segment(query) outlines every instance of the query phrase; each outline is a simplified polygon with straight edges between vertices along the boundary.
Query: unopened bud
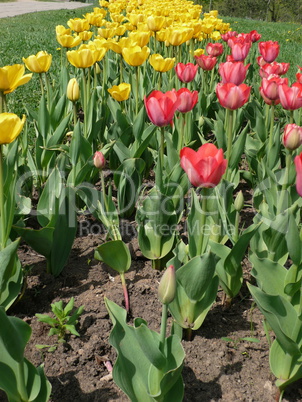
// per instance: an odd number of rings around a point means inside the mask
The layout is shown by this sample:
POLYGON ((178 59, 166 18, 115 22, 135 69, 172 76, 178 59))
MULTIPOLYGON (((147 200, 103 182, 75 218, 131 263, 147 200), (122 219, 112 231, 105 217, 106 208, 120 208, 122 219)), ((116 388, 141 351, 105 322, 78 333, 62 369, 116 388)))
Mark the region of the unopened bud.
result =
POLYGON ((101 73, 101 69, 98 63, 96 63, 95 66, 95 70, 96 74, 100 74, 101 73))
POLYGON ((96 151, 93 158, 94 166, 98 169, 102 170, 105 166, 106 162, 106 160, 102 152, 100 151, 96 151))
POLYGON ((292 151, 296 149, 301 145, 302 145, 302 127, 299 126, 295 124, 287 124, 284 129, 283 137, 282 138, 283 144, 288 150, 292 151))
POLYGON ((240 190, 237 195, 234 202, 234 206, 237 212, 239 212, 243 209, 244 203, 244 199, 242 191, 240 190))
POLYGON ((176 280, 175 269, 173 265, 170 265, 166 270, 163 275, 160 282, 158 289, 158 295, 159 299, 162 304, 168 304, 172 302, 174 300, 176 292, 176 280))
POLYGON ((80 91, 78 82, 77 82, 76 78, 71 78, 68 83, 67 88, 67 96, 70 101, 75 102, 79 99, 80 95, 80 91))

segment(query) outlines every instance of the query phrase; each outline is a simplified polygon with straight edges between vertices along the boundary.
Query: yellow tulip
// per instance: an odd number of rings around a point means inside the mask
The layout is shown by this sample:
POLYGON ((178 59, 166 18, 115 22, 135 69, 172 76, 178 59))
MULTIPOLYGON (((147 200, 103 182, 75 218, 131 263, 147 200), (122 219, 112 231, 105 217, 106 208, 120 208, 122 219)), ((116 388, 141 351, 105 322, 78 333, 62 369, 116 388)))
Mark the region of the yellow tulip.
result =
POLYGON ((127 14, 127 17, 131 24, 135 26, 138 26, 136 25, 140 22, 143 22, 144 20, 144 15, 142 14, 138 14, 134 12, 127 14))
POLYGON ((159 54, 154 54, 150 56, 149 61, 150 65, 154 68, 154 70, 161 72, 165 72, 171 70, 173 67, 175 62, 175 58, 163 58, 163 56, 159 54))
POLYGON ((6 94, 13 92, 16 88, 27 83, 32 77, 32 73, 24 75, 25 69, 24 65, 18 64, 14 64, 16 65, 7 66, 0 68, 0 91, 6 94))
POLYGON ((119 102, 127 100, 129 97, 131 89, 131 85, 127 83, 122 83, 117 86, 116 85, 111 88, 108 89, 108 91, 113 98, 119 102))
POLYGON ((87 48, 91 50, 95 59, 97 62, 102 60, 105 55, 107 51, 107 48, 102 45, 100 45, 99 46, 98 41, 90 41, 87 46, 81 45, 82 46, 78 49, 81 50, 87 48))
POLYGON ((150 31, 154 31, 155 32, 160 30, 164 27, 165 21, 165 17, 163 16, 156 16, 152 15, 147 18, 147 24, 150 31))
POLYGON ((59 35, 70 35, 71 33, 71 29, 67 28, 66 28, 62 25, 57 25, 56 28, 56 34, 59 35))
POLYGON ((134 31, 136 32, 132 32, 129 34, 129 38, 131 38, 138 46, 143 47, 147 45, 150 39, 150 31, 134 31))
POLYGON ((24 114, 22 120, 15 114, 13 113, 0 113, 0 145, 7 144, 11 143, 12 142, 16 139, 21 132, 25 123, 26 118, 24 114))
POLYGON ((111 38, 115 36, 115 29, 113 28, 99 28, 98 30, 98 34, 99 36, 104 38, 106 39, 111 38))
POLYGON ((197 57, 204 54, 205 53, 204 49, 200 48, 196 49, 194 52, 194 56, 198 56, 197 57))
POLYGON ((79 99, 80 95, 80 90, 78 82, 76 78, 71 78, 68 83, 67 88, 67 97, 70 101, 75 102, 79 99))
POLYGON ((125 48, 122 50, 122 54, 124 59, 126 63, 132 66, 139 66, 143 64, 147 59, 148 58, 150 53, 150 49, 146 46, 145 45, 142 49, 140 46, 134 46, 130 48, 125 48))
POLYGON ((78 50, 73 50, 66 53, 68 60, 72 65, 78 68, 86 68, 90 67, 95 64, 97 60, 96 56, 97 56, 95 51, 89 48, 85 47, 78 50))
POLYGON ((28 70, 35 73, 44 73, 48 71, 51 65, 52 59, 52 55, 47 53, 46 51, 41 51, 36 54, 37 55, 32 55, 27 58, 22 57, 22 59, 28 70))
POLYGON ((87 30, 89 30, 90 26, 90 24, 88 20, 87 19, 75 18, 67 21, 67 25, 74 31, 78 33, 87 30))
POLYGON ((217 41, 221 39, 221 35, 219 31, 214 31, 213 33, 212 31, 211 38, 212 39, 215 41, 217 41))
POLYGON ((192 38, 194 32, 194 28, 175 28, 169 27, 168 30, 167 36, 166 38, 169 43, 174 46, 178 46, 186 42, 192 38))
POLYGON ((56 38, 60 45, 65 48, 70 48, 78 46, 82 41, 82 40, 79 36, 65 35, 57 35, 56 38))
POLYGON ((84 31, 79 33, 79 37, 80 37, 82 41, 86 41, 90 40, 93 34, 93 32, 91 31, 84 31))

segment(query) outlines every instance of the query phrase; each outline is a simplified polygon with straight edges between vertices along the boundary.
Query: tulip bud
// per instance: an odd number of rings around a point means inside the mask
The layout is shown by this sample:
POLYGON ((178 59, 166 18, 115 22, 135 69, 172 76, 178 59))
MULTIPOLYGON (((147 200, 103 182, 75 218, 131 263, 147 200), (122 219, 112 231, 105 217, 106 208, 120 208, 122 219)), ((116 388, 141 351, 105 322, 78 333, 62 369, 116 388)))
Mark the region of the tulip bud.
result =
POLYGON ((78 82, 77 82, 76 78, 73 78, 69 80, 67 87, 67 96, 70 101, 75 102, 79 99, 80 95, 80 91, 78 82))
POLYGON ((98 63, 96 63, 95 66, 95 70, 96 74, 100 74, 101 73, 101 69, 98 63))
POLYGON ((292 151, 298 148, 302 143, 302 127, 299 126, 295 124, 287 124, 284 129, 284 131, 282 139, 283 144, 288 150, 292 151))
POLYGON ((237 195, 234 202, 234 206, 237 212, 240 212, 242 209, 244 205, 244 199, 242 191, 240 190, 237 195))
POLYGON ((160 282, 158 289, 158 295, 159 299, 162 304, 168 304, 172 302, 174 300, 176 292, 176 280, 175 269, 173 265, 170 265, 166 270, 163 275, 160 282))
POLYGON ((102 170, 105 166, 106 162, 106 160, 102 152, 100 151, 96 151, 93 158, 94 166, 98 169, 102 170))

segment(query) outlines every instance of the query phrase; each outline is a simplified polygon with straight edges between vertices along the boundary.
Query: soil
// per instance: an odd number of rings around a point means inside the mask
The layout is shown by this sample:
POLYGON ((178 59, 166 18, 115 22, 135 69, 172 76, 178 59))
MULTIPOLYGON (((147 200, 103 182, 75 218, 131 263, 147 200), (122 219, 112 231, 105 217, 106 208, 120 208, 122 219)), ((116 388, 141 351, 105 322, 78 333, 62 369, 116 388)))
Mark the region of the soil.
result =
MULTIPOLYGON (((115 351, 107 341, 112 327, 104 302, 104 296, 123 306, 123 293, 119 275, 103 264, 93 258, 95 248, 105 240, 105 236, 96 221, 87 220, 79 222, 79 230, 67 265, 57 279, 46 273, 46 264, 44 259, 29 248, 26 244, 22 245, 19 254, 22 264, 31 266, 30 273, 27 278, 27 289, 21 301, 9 310, 9 314, 17 316, 31 325, 32 335, 26 349, 26 357, 36 366, 43 363, 47 377, 53 386, 50 402, 96 402, 128 401, 128 399, 112 380, 107 362, 114 364, 116 357, 115 351), (35 313, 44 313, 52 315, 50 303, 61 300, 67 303, 71 297, 75 297, 75 307, 86 306, 77 326, 80 337, 72 335, 53 352, 38 350, 35 345, 55 343, 55 337, 48 337, 49 326, 36 320, 35 313)), ((274 384, 275 378, 270 372, 269 363, 269 350, 262 324, 263 317, 251 298, 246 286, 246 281, 251 280, 246 259, 243 263, 245 275, 244 282, 240 295, 234 299, 230 309, 224 309, 222 305, 222 292, 218 292, 217 299, 200 329, 196 331, 192 341, 182 341, 186 356, 183 369, 183 379, 185 386, 185 402, 229 401, 272 402, 277 399, 277 390, 274 384), (239 340, 245 337, 259 338, 260 344, 239 340), (222 340, 222 337, 232 338, 233 342, 222 340)), ((122 225, 124 229, 124 239, 130 248, 132 255, 132 266, 126 274, 126 279, 129 291, 131 307, 130 324, 135 316, 145 318, 152 329, 159 331, 161 306, 157 296, 158 283, 162 274, 152 268, 150 262, 143 257, 138 247, 135 231, 134 222, 123 220, 122 225)), ((302 381, 300 380, 287 389, 284 396, 284 401, 302 401, 302 381)), ((0 392, 0 402, 7 400, 4 394, 0 392)))

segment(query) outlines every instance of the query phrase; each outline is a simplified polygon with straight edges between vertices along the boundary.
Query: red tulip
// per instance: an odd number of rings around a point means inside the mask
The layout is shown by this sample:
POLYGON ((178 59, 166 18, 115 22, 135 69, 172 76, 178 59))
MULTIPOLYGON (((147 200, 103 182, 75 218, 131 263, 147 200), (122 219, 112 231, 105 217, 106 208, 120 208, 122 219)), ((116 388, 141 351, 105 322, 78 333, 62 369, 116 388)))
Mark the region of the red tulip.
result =
MULTIPOLYGON (((302 72, 300 74, 299 70, 296 74, 297 82, 301 83, 302 85, 302 72)), ((301 72, 302 70, 302 67, 298 67, 301 72)))
POLYGON ((256 31, 258 30, 252 30, 250 33, 251 41, 254 43, 261 39, 261 36, 263 36, 256 31))
POLYGON ((230 82, 236 84, 234 85, 239 85, 245 80, 247 71, 250 65, 250 64, 246 65, 246 66, 241 62, 226 62, 224 63, 220 63, 218 71, 222 78, 222 83, 226 83, 230 82))
POLYGON ((248 101, 251 91, 251 87, 246 85, 247 84, 242 84, 238 86, 232 83, 218 83, 216 87, 216 92, 219 102, 223 107, 231 110, 235 110, 241 107, 248 101))
POLYGON ((185 88, 180 88, 177 92, 178 99, 180 99, 180 103, 177 109, 179 111, 182 113, 186 113, 192 110, 196 104, 198 100, 198 91, 192 91, 192 93, 189 89, 185 88))
POLYGON ((174 114, 178 107, 181 101, 178 98, 177 93, 178 92, 174 89, 163 94, 161 91, 154 90, 148 97, 144 96, 144 102, 147 113, 149 118, 152 123, 160 127, 169 125, 172 121, 174 114))
POLYGON ((242 39, 246 42, 251 42, 251 34, 249 33, 239 33, 237 36, 237 38, 241 38, 242 39))
POLYGON ((261 55, 267 63, 270 63, 276 59, 279 53, 280 47, 279 48, 279 43, 276 41, 270 41, 272 40, 265 42, 259 42, 258 44, 258 48, 261 55))
POLYGON ((233 57, 235 61, 243 61, 247 56, 251 47, 251 41, 246 41, 245 38, 241 37, 231 37, 228 41, 228 45, 231 49, 231 54, 233 57))
POLYGON ((277 75, 271 75, 267 78, 263 78, 262 81, 260 89, 260 93, 266 104, 272 105, 272 104, 276 105, 280 103, 279 96, 279 85, 284 84, 288 84, 288 79, 286 78, 281 78, 277 75))
POLYGON ((197 63, 203 70, 208 71, 212 70, 216 64, 217 62, 217 58, 209 55, 201 55, 199 56, 195 56, 195 59, 197 63))
POLYGON ((256 59, 258 66, 261 67, 265 65, 266 64, 268 64, 263 58, 262 56, 258 56, 256 59))
POLYGON ((284 129, 284 134, 283 132, 282 140, 284 147, 292 151, 297 149, 298 148, 302 145, 302 127, 299 126, 295 124, 287 124, 284 129))
POLYGON ((273 74, 276 75, 282 75, 286 74, 290 66, 290 64, 288 63, 283 63, 274 62, 270 63, 267 63, 261 66, 259 73, 262 78, 269 78, 267 77, 273 74))
POLYGON ((302 151, 300 154, 296 156, 294 160, 296 171, 296 189, 298 194, 302 197, 302 151))
POLYGON ((193 81, 196 75, 198 69, 198 65, 194 65, 193 63, 182 64, 184 63, 179 63, 175 66, 175 70, 178 77, 181 82, 186 83, 193 81))
POLYGON ((235 31, 230 31, 226 33, 222 35, 221 34, 221 39, 226 42, 228 42, 229 39, 234 36, 236 36, 239 34, 235 31))
POLYGON ((199 148, 197 152, 187 146, 180 151, 180 162, 181 166, 187 174, 190 181, 193 186, 198 187, 211 188, 216 186, 220 181, 227 167, 227 160, 223 158, 223 149, 217 149, 215 145, 210 143, 206 143, 199 148))
POLYGON ((206 46, 206 51, 208 55, 216 57, 221 55, 222 54, 224 49, 223 50, 223 45, 220 43, 208 43, 206 46))
POLYGON ((279 86, 279 94, 280 102, 283 108, 287 110, 294 110, 299 109, 302 105, 302 84, 295 82, 291 87, 286 84, 283 84, 279 86))

